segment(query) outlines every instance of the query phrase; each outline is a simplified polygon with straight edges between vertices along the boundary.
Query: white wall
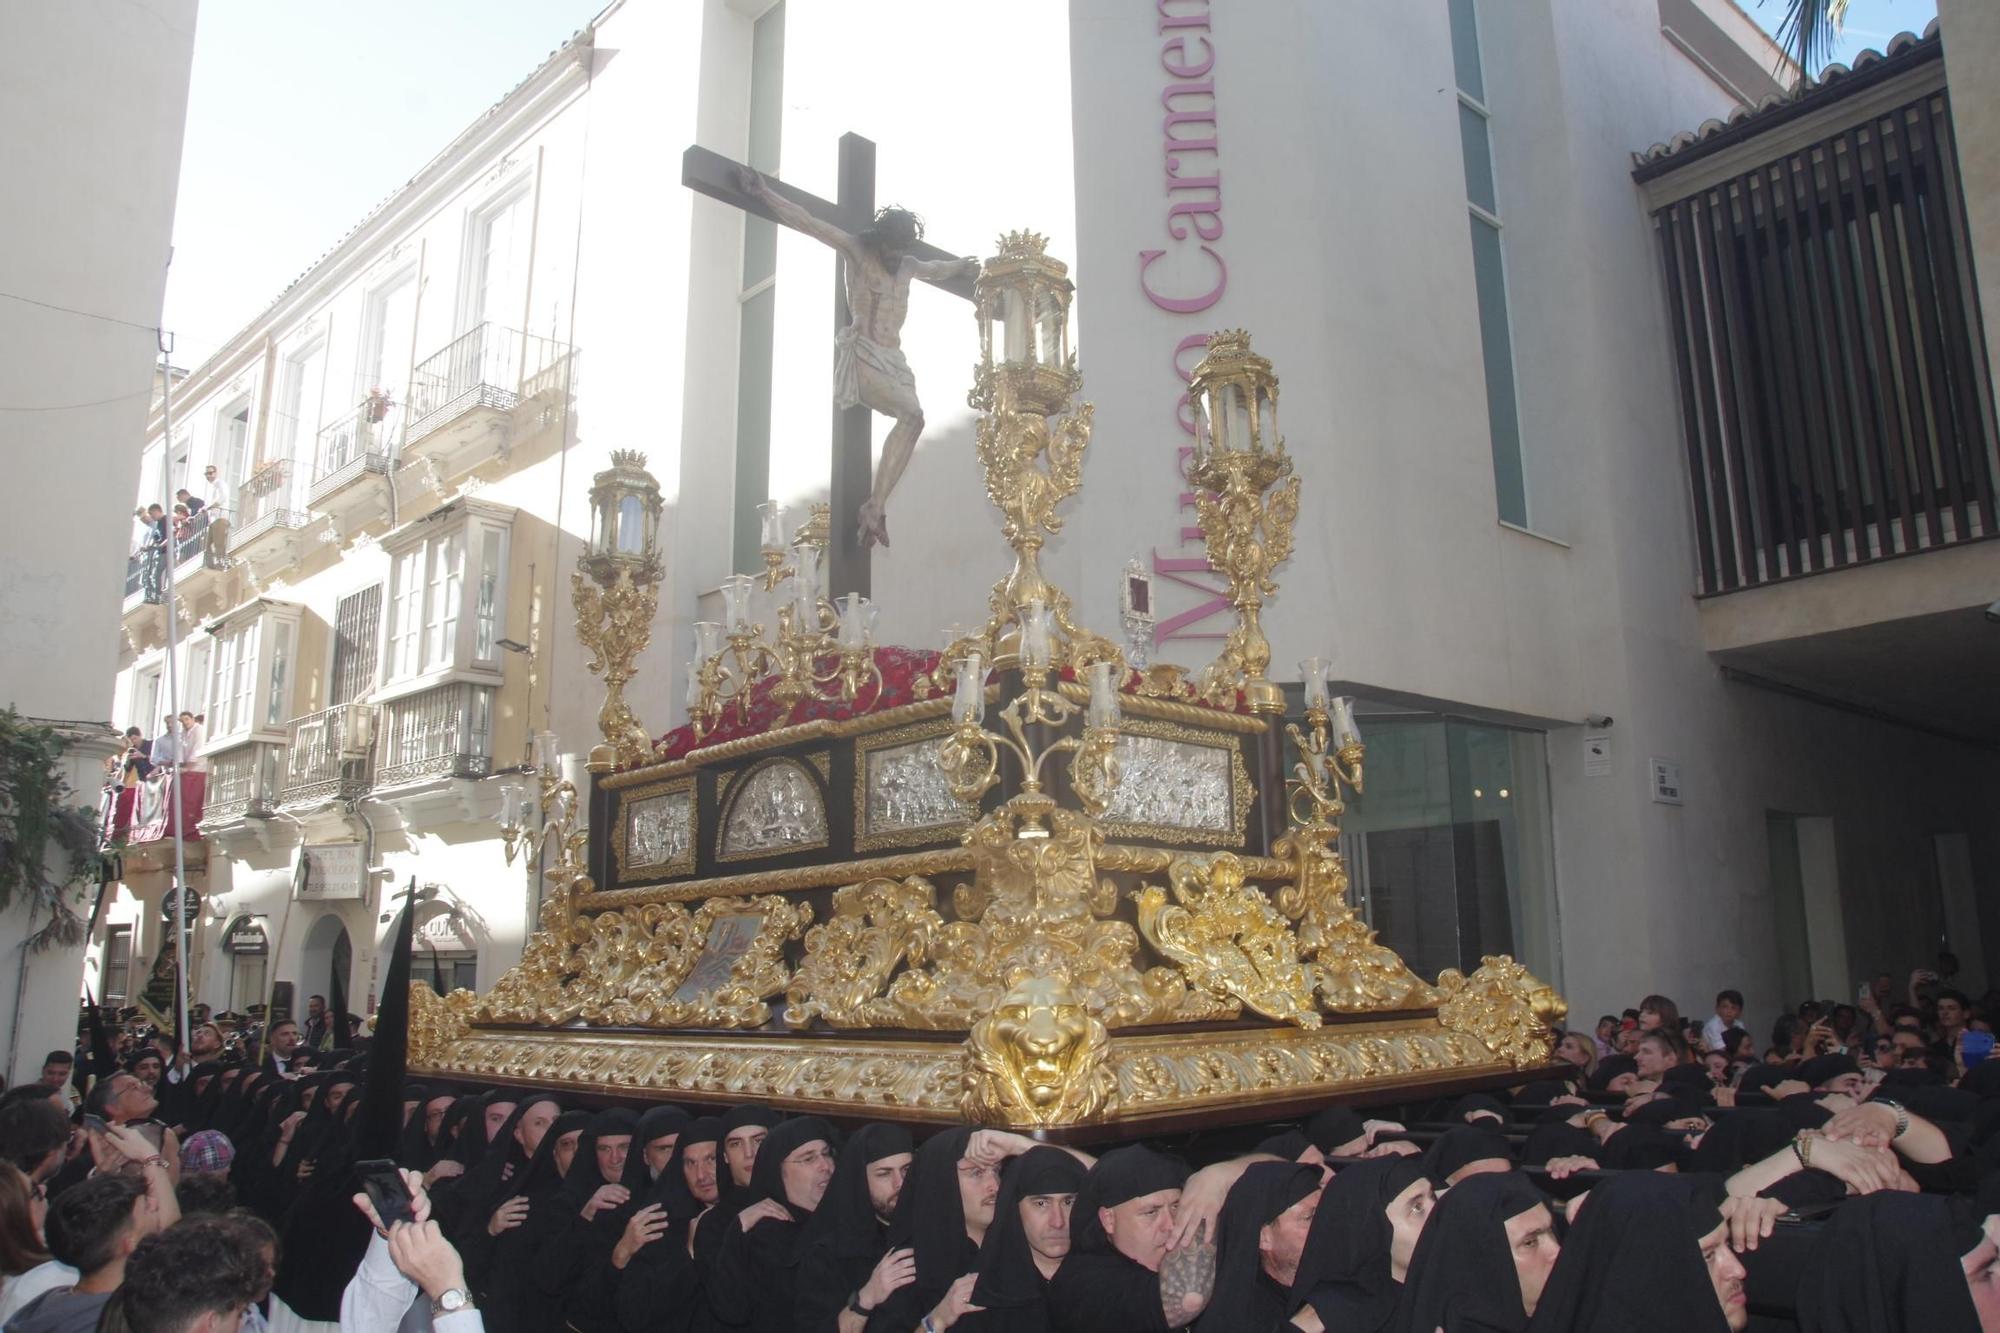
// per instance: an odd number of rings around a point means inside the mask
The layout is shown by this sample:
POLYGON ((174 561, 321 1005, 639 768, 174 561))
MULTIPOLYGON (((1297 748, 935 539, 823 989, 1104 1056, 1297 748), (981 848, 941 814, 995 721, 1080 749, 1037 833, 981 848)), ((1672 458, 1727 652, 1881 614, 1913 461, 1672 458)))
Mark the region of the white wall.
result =
MULTIPOLYGON (((110 721, 118 623, 118 600, 106 593, 121 583, 139 459, 130 442, 140 438, 154 381, 155 335, 165 281, 196 15, 195 0, 80 0, 64 5, 9 5, 0 20, 0 122, 12 127, 0 149, 0 290, 42 304, 0 298, 0 451, 9 475, 8 576, 0 582, 0 700, 29 715, 89 723, 110 721)), ((64 951, 28 959, 24 979, 16 948, 27 932, 18 908, 0 919, 6 957, 0 978, 0 1029, 9 1035, 9 1081, 38 1068, 45 1051, 69 1045, 75 1030, 79 952, 64 951), (26 1003, 16 1013, 17 980, 26 1003)), ((93 803, 98 756, 80 746, 69 776, 80 803, 93 803)))

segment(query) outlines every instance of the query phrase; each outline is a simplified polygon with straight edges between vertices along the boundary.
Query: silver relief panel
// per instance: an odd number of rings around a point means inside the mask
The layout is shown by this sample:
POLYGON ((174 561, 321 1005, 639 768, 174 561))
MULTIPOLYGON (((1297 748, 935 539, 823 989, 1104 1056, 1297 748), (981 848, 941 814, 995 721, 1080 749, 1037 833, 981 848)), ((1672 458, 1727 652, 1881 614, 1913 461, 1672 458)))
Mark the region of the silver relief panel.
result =
POLYGON ((940 743, 935 736, 906 744, 875 749, 866 754, 864 821, 863 833, 868 836, 962 825, 970 821, 975 811, 953 795, 939 762, 940 743))
POLYGON ((741 785, 733 794, 717 857, 726 860, 822 846, 828 841, 827 816, 819 789, 810 771, 794 760, 783 760, 760 766, 738 781, 741 785))
POLYGON ((637 801, 625 806, 626 838, 624 868, 631 869, 679 865, 692 862, 693 844, 693 794, 691 790, 667 793, 637 801))
POLYGON ((1148 826, 1223 834, 1234 832, 1236 823, 1232 800, 1232 762, 1235 752, 1231 749, 1127 732, 1119 736, 1117 751, 1121 774, 1102 819, 1105 824, 1148 826))

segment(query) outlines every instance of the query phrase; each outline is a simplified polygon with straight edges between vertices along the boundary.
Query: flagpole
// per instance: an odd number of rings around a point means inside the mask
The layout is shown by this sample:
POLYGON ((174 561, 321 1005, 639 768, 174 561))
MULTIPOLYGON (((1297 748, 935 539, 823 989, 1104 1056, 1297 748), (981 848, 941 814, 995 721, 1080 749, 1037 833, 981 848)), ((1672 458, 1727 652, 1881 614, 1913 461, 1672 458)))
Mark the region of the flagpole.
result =
MULTIPOLYGON (((167 537, 162 552, 162 596, 165 609, 165 642, 169 716, 177 727, 179 710, 177 647, 177 611, 174 598, 174 576, 178 552, 172 526, 173 493, 172 460, 172 372, 169 336, 162 332, 157 335, 161 359, 163 423, 161 469, 163 525, 167 537)), ((175 868, 174 889, 169 891, 176 908, 170 915, 177 953, 176 1044, 179 1057, 189 1056, 191 946, 183 821, 181 744, 185 729, 174 740, 168 780, 175 868)))

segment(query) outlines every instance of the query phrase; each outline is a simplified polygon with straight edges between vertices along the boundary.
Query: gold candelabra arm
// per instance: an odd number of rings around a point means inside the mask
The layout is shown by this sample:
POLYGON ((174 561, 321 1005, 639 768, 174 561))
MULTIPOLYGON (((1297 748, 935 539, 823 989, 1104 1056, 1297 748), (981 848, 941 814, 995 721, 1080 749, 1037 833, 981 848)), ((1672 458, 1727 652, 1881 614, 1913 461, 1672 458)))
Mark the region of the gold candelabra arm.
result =
POLYGON ((987 731, 974 722, 960 723, 940 744, 939 766, 955 799, 970 805, 976 804, 998 780, 999 746, 1004 744, 1012 747, 1012 742, 987 731))

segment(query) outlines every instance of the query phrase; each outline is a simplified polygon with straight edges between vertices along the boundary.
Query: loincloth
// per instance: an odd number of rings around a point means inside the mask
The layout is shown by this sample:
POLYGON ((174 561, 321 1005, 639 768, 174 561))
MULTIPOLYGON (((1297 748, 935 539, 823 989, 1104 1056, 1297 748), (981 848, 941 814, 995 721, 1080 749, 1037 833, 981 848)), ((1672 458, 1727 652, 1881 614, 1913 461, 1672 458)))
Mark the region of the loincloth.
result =
POLYGON ((901 349, 884 347, 861 335, 851 326, 836 334, 834 357, 833 395, 836 406, 846 408, 863 405, 860 395, 860 370, 864 366, 915 395, 914 375, 901 349))

